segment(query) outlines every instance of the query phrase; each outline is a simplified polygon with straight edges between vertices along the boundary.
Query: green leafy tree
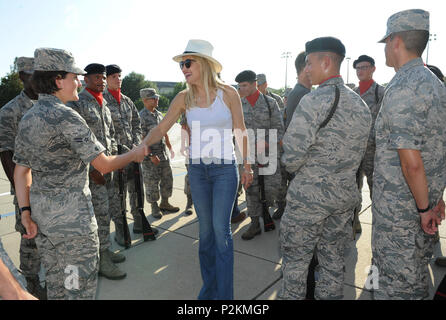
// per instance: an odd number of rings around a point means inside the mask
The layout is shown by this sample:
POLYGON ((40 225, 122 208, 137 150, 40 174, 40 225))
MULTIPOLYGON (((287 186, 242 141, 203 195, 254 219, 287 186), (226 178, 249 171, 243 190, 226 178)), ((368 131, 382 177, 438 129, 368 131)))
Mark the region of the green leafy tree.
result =
POLYGON ((186 89, 186 83, 184 82, 180 82, 176 84, 172 93, 166 95, 166 97, 169 101, 169 104, 177 94, 185 89, 186 89))
POLYGON ((160 95, 159 104, 159 105, 158 109, 162 112, 166 112, 168 109, 170 105, 170 100, 166 97, 164 95, 160 95))
POLYGON ((23 89, 23 85, 20 79, 18 73, 14 70, 10 70, 12 71, 0 80, 0 108, 2 107, 19 94, 23 89))
POLYGON ((144 88, 153 88, 158 91, 156 84, 150 81, 146 80, 144 75, 132 72, 123 79, 122 83, 122 87, 121 89, 123 94, 127 96, 133 101, 134 101, 135 105, 140 111, 144 106, 140 97, 140 90, 144 88))

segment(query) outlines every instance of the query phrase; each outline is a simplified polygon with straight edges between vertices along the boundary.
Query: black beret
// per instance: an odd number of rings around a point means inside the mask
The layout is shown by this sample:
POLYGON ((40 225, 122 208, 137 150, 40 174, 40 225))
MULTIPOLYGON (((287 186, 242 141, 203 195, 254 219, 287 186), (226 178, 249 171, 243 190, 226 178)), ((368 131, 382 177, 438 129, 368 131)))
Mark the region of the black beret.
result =
POLYGON ((306 43, 306 49, 305 51, 306 55, 316 52, 333 52, 340 55, 340 56, 345 57, 345 51, 346 53, 345 47, 339 39, 332 37, 320 37, 306 43))
POLYGON ((361 55, 358 59, 353 62, 353 68, 356 68, 356 65, 361 62, 368 62, 373 66, 375 66, 375 62, 373 58, 369 56, 365 55, 361 55))
POLYGON ((445 78, 442 72, 438 67, 431 65, 426 65, 428 69, 436 75, 441 81, 445 81, 445 78))
POLYGON ((238 74, 235 80, 237 83, 246 82, 252 82, 257 80, 256 75, 256 73, 250 70, 245 70, 238 74))
POLYGON ((110 65, 106 66, 106 75, 108 76, 116 73, 120 73, 122 72, 121 68, 117 65, 113 64, 114 65, 110 65))
POLYGON ((104 65, 95 63, 93 63, 88 65, 83 69, 88 73, 85 75, 96 74, 101 74, 106 72, 106 69, 104 65))

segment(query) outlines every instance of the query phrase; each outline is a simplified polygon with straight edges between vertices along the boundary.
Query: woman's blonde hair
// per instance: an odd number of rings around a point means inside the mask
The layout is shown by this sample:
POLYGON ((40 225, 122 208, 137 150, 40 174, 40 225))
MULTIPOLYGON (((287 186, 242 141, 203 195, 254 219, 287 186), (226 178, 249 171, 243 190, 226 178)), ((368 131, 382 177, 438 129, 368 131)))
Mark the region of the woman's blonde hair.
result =
MULTIPOLYGON (((196 62, 200 64, 201 68, 200 72, 203 83, 204 89, 206 93, 207 105, 211 105, 210 93, 212 90, 216 90, 219 88, 224 90, 224 84, 219 78, 219 77, 211 63, 207 59, 197 56, 192 57, 196 62)), ((196 105, 195 98, 197 88, 193 85, 190 85, 186 82, 187 89, 186 90, 185 100, 186 110, 196 105)))

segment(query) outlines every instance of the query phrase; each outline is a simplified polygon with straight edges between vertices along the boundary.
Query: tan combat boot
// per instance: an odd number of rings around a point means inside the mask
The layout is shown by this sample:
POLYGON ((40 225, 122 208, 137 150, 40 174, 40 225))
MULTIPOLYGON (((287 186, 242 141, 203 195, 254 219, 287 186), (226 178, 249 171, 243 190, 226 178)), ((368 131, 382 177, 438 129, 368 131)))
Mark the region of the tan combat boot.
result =
POLYGON ((122 279, 126 277, 126 273, 122 271, 112 262, 111 257, 111 253, 109 250, 105 250, 101 252, 100 251, 99 271, 99 275, 111 280, 118 280, 122 279))
POLYGON ((161 215, 160 209, 157 203, 158 202, 151 202, 151 207, 152 211, 151 213, 153 217, 157 219, 161 219, 162 217, 162 213, 161 215))
POLYGON ((251 217, 251 223, 247 231, 242 235, 242 239, 245 240, 249 240, 253 239, 256 235, 260 235, 261 233, 261 229, 259 221, 259 217, 251 217))
POLYGON ((181 209, 179 207, 175 207, 173 206, 169 203, 167 198, 163 198, 159 206, 160 209, 164 211, 172 212, 173 213, 177 212, 181 209))
POLYGON ((107 249, 110 253, 110 255, 112 262, 116 264, 117 263, 121 263, 125 261, 126 259, 126 258, 123 254, 119 253, 115 253, 107 249))

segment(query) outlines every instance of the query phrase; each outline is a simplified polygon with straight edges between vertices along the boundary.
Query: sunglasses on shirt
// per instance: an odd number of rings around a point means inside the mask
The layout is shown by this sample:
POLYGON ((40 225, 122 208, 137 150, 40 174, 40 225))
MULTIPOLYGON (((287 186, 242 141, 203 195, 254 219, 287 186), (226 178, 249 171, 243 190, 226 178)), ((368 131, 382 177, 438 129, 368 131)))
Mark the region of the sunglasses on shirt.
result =
POLYGON ((193 61, 194 62, 196 61, 191 59, 187 59, 183 61, 180 61, 179 63, 180 69, 183 69, 184 65, 187 69, 189 69, 193 61))

